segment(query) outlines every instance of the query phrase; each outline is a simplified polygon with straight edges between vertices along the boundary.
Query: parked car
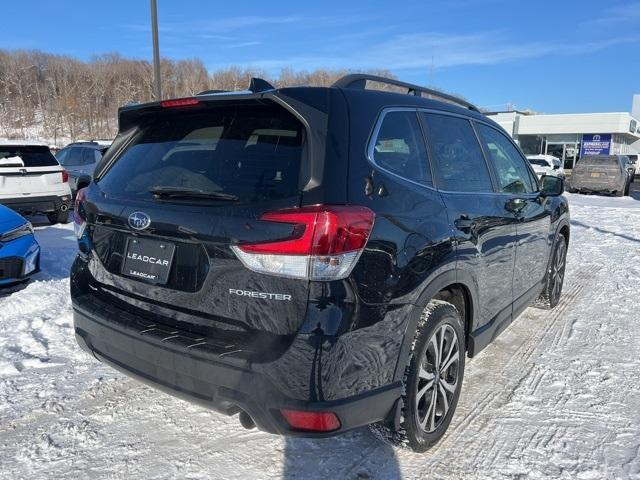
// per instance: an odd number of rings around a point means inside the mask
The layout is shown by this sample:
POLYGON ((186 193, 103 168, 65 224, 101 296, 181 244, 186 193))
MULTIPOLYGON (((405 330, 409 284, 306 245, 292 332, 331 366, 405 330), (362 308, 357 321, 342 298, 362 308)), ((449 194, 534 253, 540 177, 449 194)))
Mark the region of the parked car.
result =
POLYGON ((78 189, 84 187, 90 183, 95 167, 111 144, 111 141, 99 140, 93 140, 91 141, 83 141, 71 143, 59 151, 56 155, 57 160, 66 169, 69 174, 69 184, 74 198, 78 189))
POLYGON ((47 144, 31 141, 9 140, 0 140, 0 203, 22 214, 45 214, 51 223, 67 223, 71 201, 71 194, 68 182, 68 175, 51 153, 47 144))
POLYGON ((9 208, 0 205, 0 286, 24 281, 39 270, 40 252, 40 247, 34 236, 31 223, 9 208))
POLYGON ((564 168, 560 159, 551 155, 543 155, 533 155, 527 156, 527 158, 537 176, 540 178, 544 175, 552 175, 560 177, 564 179, 565 175, 564 168))
POLYGON ((613 194, 620 196, 628 195, 632 176, 629 170, 627 161, 625 156, 617 155, 599 155, 595 156, 584 156, 577 163, 572 172, 571 179, 571 191, 582 193, 606 193, 613 194))
POLYGON ((280 434, 324 437, 369 424, 420 452, 432 445, 446 432, 460 395, 466 354, 473 358, 531 303, 553 309, 560 300, 569 234, 569 212, 561 178, 546 175, 539 182, 524 155, 499 126, 466 101, 411 84, 367 75, 348 75, 329 88, 274 88, 262 80, 253 79, 249 92, 213 93, 122 108, 119 113, 120 132, 96 169, 93 182, 76 197, 76 223, 79 251, 70 275, 76 339, 82 348, 107 364, 156 387, 229 415, 238 414, 242 425, 280 434), (369 90, 367 81, 388 83, 411 94, 369 90))

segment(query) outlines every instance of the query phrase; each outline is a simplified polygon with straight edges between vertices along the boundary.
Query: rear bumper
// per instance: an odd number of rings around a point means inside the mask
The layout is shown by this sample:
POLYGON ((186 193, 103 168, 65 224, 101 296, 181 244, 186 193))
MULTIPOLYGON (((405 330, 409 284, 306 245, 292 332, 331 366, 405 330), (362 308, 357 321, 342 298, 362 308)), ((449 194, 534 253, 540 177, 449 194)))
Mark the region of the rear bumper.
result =
POLYGON ((229 355, 187 332, 167 331, 127 312, 98 302, 89 294, 73 298, 75 335, 81 348, 120 371, 154 387, 176 396, 202 405, 227 415, 233 415, 244 410, 261 430, 278 434, 317 437, 326 437, 387 418, 401 394, 401 384, 395 383, 343 399, 317 402, 296 400, 284 393, 271 382, 268 370, 282 367, 278 364, 260 364, 260 372, 245 360, 229 355), (293 430, 286 422, 280 412, 282 408, 298 410, 332 412, 338 416, 341 426, 337 431, 319 433, 293 430))
POLYGON ((21 214, 30 214, 43 213, 43 214, 69 209, 72 201, 71 194, 63 195, 41 196, 35 196, 12 198, 0 198, 0 204, 4 205, 21 214))

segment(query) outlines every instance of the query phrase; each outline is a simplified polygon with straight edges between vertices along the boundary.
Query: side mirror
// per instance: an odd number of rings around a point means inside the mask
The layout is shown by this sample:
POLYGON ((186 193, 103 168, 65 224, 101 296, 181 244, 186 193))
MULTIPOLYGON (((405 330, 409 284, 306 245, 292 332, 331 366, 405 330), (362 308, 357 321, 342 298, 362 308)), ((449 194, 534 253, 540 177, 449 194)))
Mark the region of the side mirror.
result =
POLYGON ((545 197, 560 196, 564 191, 564 180, 559 177, 551 175, 543 175, 541 178, 541 185, 540 196, 545 197))

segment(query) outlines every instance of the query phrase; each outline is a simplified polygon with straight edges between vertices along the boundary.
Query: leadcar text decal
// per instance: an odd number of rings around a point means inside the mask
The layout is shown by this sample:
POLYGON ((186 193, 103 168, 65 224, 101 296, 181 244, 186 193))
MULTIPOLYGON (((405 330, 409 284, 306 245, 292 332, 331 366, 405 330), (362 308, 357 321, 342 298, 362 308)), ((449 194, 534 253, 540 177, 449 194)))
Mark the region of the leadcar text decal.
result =
POLYGON ((244 297, 249 297, 253 298, 274 300, 281 301, 291 301, 292 296, 287 294, 273 293, 251 291, 229 288, 229 294, 244 297))

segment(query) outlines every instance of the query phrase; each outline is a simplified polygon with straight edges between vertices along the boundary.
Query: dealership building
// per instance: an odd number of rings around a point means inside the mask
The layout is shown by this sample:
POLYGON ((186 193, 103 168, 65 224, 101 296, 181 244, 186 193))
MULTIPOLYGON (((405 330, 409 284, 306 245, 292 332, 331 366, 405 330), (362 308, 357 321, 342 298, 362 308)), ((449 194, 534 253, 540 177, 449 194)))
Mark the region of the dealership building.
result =
POLYGON ((572 168, 574 164, 581 156, 590 155, 625 154, 636 155, 640 154, 640 95, 634 95, 632 112, 568 114, 532 114, 516 111, 487 113, 491 118, 502 126, 516 141, 527 155, 540 154, 550 154, 562 159, 566 168, 572 168))

